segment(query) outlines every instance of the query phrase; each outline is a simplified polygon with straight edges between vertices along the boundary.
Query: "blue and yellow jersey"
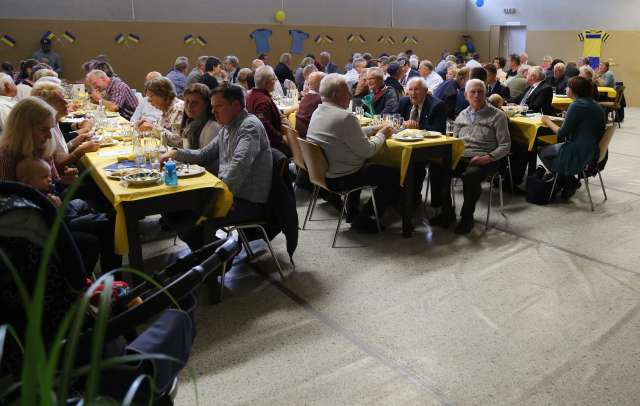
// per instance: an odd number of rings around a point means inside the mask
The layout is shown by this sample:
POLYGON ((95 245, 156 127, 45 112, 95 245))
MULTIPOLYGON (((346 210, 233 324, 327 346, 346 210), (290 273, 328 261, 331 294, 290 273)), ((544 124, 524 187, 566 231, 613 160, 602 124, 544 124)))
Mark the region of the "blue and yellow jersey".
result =
POLYGON ((590 57, 599 57, 601 54, 602 43, 607 41, 609 34, 602 30, 586 30, 579 33, 578 37, 580 41, 584 42, 583 56, 590 57))

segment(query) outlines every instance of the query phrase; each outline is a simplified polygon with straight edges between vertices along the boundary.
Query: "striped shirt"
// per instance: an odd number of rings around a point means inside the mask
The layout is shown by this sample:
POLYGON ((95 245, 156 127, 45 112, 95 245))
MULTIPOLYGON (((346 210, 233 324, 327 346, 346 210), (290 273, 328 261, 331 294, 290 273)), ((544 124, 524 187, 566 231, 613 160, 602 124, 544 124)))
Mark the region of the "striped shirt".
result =
POLYGON ((114 77, 111 80, 105 91, 107 99, 118 106, 118 110, 121 116, 128 120, 130 120, 138 105, 138 100, 135 95, 135 94, 126 83, 119 79, 114 77))

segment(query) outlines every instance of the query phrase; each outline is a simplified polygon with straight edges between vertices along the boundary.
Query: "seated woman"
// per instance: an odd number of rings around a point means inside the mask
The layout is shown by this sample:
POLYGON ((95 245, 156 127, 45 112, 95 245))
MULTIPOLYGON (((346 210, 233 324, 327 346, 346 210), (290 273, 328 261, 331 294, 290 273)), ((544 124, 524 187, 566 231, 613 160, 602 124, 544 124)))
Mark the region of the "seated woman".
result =
POLYGON ((189 149, 201 149, 217 136, 220 127, 213 117, 210 96, 210 91, 206 85, 199 83, 194 83, 187 88, 184 93, 184 113, 181 126, 182 130, 182 138, 186 140, 189 149))
POLYGON ((33 68, 40 63, 34 59, 23 60, 20 64, 20 71, 16 79, 17 91, 17 95, 15 96, 15 100, 18 101, 30 95, 32 87, 34 82, 33 77, 33 68))
POLYGON ((248 68, 242 68, 237 75, 236 84, 242 88, 245 93, 253 87, 253 71, 248 68))
MULTIPOLYGON (((0 140, 0 181, 19 181, 18 174, 18 163, 27 158, 34 158, 46 162, 50 170, 47 174, 47 184, 49 178, 58 191, 65 189, 59 183, 70 184, 77 178, 77 168, 65 168, 64 176, 60 176, 54 161, 54 156, 56 149, 56 143, 52 136, 52 130, 56 125, 56 111, 42 99, 35 97, 27 97, 16 104, 9 116, 3 136, 0 140)), ((80 246, 86 247, 84 236, 88 235, 92 240, 95 236, 100 240, 98 248, 102 250, 101 265, 103 270, 109 270, 119 267, 121 263, 121 257, 113 254, 114 228, 112 221, 109 227, 99 228, 84 224, 71 228, 80 246)), ((93 264, 85 257, 85 264, 91 270, 93 264)), ((82 250, 83 255, 91 256, 89 252, 82 250)), ((57 199, 50 199, 55 203, 57 199)), ((23 180, 26 175, 22 174, 23 180)))
POLYGON ((574 175, 578 174, 590 163, 595 159, 598 153, 598 143, 605 130, 606 118, 603 110, 592 97, 592 84, 588 79, 579 76, 569 79, 566 95, 575 100, 570 106, 563 124, 560 128, 547 116, 542 116, 542 122, 558 135, 558 144, 542 147, 539 151, 539 156, 543 163, 549 170, 558 174, 558 184, 562 189, 562 197, 566 199, 572 196, 580 185, 579 180, 574 175))
POLYGON ((91 122, 83 123, 73 131, 73 125, 67 124, 60 124, 60 120, 68 114, 68 110, 67 103, 64 98, 64 93, 62 88, 54 83, 40 81, 33 86, 32 95, 40 98, 46 101, 56 112, 56 124, 51 130, 56 146, 54 156, 55 165, 60 170, 69 165, 76 163, 85 153, 97 151, 100 147, 100 143, 96 141, 91 141, 91 122), (63 127, 68 131, 63 131, 63 127), (67 143, 66 139, 71 139, 67 143))
POLYGON ((164 77, 151 80, 147 85, 147 92, 146 96, 151 104, 163 113, 158 123, 150 123, 144 120, 140 121, 137 125, 138 131, 149 131, 158 126, 162 134, 168 145, 175 147, 182 147, 182 142, 180 132, 180 124, 183 116, 184 102, 177 98, 173 85, 169 80, 164 77))

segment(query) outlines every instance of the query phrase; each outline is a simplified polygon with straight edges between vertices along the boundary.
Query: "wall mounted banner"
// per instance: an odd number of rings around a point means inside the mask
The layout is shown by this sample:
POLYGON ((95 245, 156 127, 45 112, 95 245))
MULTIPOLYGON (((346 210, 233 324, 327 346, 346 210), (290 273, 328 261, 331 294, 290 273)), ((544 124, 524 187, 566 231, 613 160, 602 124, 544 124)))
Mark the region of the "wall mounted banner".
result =
POLYGON ((192 45, 193 44, 195 40, 192 34, 187 34, 183 39, 184 44, 188 45, 192 45))
POLYGON ((288 31, 291 37, 291 53, 296 54, 302 54, 304 50, 304 41, 309 38, 309 34, 303 31, 294 29, 288 31))
POLYGON ((270 52, 269 39, 272 34, 272 30, 263 28, 260 29, 257 29, 249 34, 250 38, 254 40, 256 45, 256 53, 261 54, 270 52))
POLYGON ((71 44, 72 44, 76 41, 76 37, 69 31, 64 31, 64 32, 62 35, 62 36, 65 40, 71 44))
POLYGON ((12 48, 15 47, 17 42, 16 41, 14 38, 7 34, 4 34, 0 39, 3 43, 12 48))
POLYGON ((140 36, 137 35, 132 33, 129 33, 128 36, 127 40, 136 44, 140 42, 140 36))
POLYGON ((407 44, 418 44, 418 41, 416 37, 414 36, 405 36, 402 41, 402 43, 407 44))
POLYGON ((121 45, 126 43, 126 39, 123 33, 118 33, 115 37, 114 39, 116 43, 121 45))
POLYGON ((586 30, 578 33, 578 39, 584 43, 583 52, 583 56, 588 57, 590 66, 595 70, 599 67, 602 47, 602 44, 608 40, 610 36, 608 33, 602 30, 586 30))
POLYGON ((200 35, 196 37, 196 43, 202 47, 204 47, 207 43, 206 39, 202 36, 200 36, 200 35))

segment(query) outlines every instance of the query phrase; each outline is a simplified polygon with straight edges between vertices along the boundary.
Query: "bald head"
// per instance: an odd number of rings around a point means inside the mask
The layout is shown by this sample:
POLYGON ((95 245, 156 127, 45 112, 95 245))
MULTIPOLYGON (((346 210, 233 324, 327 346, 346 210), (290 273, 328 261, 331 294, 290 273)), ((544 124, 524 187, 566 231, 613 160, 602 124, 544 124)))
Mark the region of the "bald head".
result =
POLYGON ((251 68, 254 72, 259 68, 265 65, 264 61, 260 59, 254 59, 251 64, 251 68))
POLYGON ((321 81, 326 75, 324 72, 320 72, 316 71, 316 72, 311 73, 307 81, 309 89, 315 91, 315 92, 319 92, 320 83, 321 81))
POLYGON ((162 77, 162 75, 160 72, 156 71, 150 71, 145 77, 145 81, 150 81, 162 77))

